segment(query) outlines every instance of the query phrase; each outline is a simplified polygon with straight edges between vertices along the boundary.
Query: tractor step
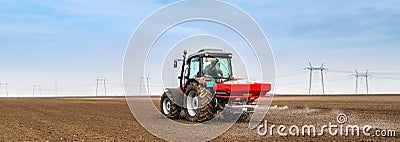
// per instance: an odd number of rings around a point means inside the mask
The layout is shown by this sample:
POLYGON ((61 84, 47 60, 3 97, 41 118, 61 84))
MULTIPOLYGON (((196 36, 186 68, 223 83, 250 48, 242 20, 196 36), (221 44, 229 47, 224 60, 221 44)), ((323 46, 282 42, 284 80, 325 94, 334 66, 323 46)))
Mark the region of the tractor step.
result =
POLYGON ((253 113, 258 106, 256 105, 231 105, 227 104, 225 107, 225 108, 229 108, 229 110, 235 110, 231 112, 235 113, 242 113, 244 112, 253 113))

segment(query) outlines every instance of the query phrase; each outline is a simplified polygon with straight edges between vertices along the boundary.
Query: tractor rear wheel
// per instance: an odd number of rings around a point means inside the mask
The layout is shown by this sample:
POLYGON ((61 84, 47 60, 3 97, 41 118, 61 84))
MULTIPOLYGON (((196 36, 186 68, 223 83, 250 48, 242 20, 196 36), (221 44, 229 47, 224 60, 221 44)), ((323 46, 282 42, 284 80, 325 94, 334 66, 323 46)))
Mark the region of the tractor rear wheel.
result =
POLYGON ((169 118, 178 118, 180 114, 181 110, 180 106, 174 103, 172 96, 169 91, 165 91, 167 92, 164 92, 161 98, 160 103, 161 112, 166 116, 169 118))
POLYGON ((186 91, 187 89, 186 94, 184 99, 185 109, 185 115, 187 120, 194 122, 202 122, 207 121, 213 118, 214 118, 214 108, 212 104, 212 100, 213 96, 211 92, 204 87, 199 85, 196 83, 192 83, 187 86, 186 91))

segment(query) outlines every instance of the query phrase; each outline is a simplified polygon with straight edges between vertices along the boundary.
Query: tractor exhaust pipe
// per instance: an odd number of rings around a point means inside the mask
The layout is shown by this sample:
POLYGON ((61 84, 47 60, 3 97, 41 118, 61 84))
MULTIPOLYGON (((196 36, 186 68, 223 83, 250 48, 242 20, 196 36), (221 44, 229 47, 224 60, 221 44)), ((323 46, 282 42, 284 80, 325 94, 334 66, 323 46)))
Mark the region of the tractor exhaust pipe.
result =
POLYGON ((183 91, 181 92, 185 92, 185 88, 183 86, 184 74, 185 68, 184 70, 186 63, 186 58, 187 50, 184 50, 183 53, 183 61, 181 69, 181 74, 179 80, 180 78, 180 89, 183 91))

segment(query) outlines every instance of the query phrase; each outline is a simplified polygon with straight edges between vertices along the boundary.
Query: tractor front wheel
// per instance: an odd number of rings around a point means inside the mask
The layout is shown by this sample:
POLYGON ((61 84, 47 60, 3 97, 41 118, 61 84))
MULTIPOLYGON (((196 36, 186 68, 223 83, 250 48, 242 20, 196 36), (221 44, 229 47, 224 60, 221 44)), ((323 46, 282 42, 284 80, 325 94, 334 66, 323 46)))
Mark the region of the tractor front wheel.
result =
POLYGON ((178 118, 180 114, 181 111, 180 106, 174 103, 174 101, 170 99, 173 99, 171 94, 168 91, 164 93, 163 94, 160 101, 160 105, 161 111, 163 114, 169 118, 178 118))

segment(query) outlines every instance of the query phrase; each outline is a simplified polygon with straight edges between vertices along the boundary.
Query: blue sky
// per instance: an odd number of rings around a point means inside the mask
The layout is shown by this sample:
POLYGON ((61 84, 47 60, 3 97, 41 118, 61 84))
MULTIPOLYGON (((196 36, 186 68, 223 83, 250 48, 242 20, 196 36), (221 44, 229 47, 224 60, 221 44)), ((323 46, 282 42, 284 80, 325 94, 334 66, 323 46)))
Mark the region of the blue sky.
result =
MULTIPOLYGON (((173 1, 140 1, 108 0, 90 1, 72 0, 55 2, 42 0, 32 1, 24 1, 2 0, 0 4, 0 82, 9 82, 9 95, 20 96, 32 95, 32 84, 42 84, 42 95, 52 95, 57 82, 58 94, 65 95, 89 95, 94 93, 94 78, 103 77, 108 79, 109 94, 118 94, 122 92, 122 66, 125 49, 130 36, 138 24, 147 16, 156 10, 173 1)), ((362 71, 368 70, 373 75, 370 79, 370 92, 381 93, 386 93, 400 92, 397 86, 400 82, 400 46, 400 2, 395 0, 373 1, 360 0, 356 1, 337 0, 323 1, 313 0, 291 1, 256 1, 234 0, 229 2, 246 11, 260 26, 265 32, 275 56, 277 72, 277 85, 276 92, 281 93, 307 93, 307 81, 308 73, 301 69, 307 66, 309 61, 317 66, 324 62, 329 69, 326 74, 327 93, 354 93, 354 79, 348 75, 355 69, 362 71)), ((185 35, 185 30, 202 30, 210 27, 203 27, 189 24, 180 26, 175 32, 185 35)), ((320 93, 319 76, 314 76, 314 93, 320 93)), ((0 90, 0 96, 4 94, 4 85, 0 90)))

